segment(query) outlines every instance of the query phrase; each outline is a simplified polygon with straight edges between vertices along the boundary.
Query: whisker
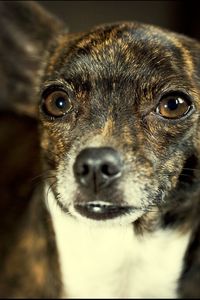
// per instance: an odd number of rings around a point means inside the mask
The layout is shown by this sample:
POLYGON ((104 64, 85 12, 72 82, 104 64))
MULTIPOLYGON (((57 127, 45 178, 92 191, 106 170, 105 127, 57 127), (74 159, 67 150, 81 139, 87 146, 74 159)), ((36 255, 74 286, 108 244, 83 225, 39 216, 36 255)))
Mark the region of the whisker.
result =
POLYGON ((188 171, 186 170, 191 171, 196 171, 200 172, 200 169, 195 168, 191 168, 183 167, 183 171, 184 170, 188 171))
MULTIPOLYGON (((54 171, 50 170, 46 170, 44 171, 32 178, 31 177, 31 181, 33 181, 39 178, 39 179, 43 177, 47 174, 54 171)), ((53 176, 52 174, 51 176, 53 176)), ((50 174, 49 175, 50 177, 50 174)))
POLYGON ((54 191, 52 189, 57 182, 57 179, 56 181, 49 185, 47 191, 46 190, 46 195, 45 200, 46 198, 46 204, 48 207, 49 209, 49 201, 48 203, 49 196, 48 198, 50 191, 54 191))

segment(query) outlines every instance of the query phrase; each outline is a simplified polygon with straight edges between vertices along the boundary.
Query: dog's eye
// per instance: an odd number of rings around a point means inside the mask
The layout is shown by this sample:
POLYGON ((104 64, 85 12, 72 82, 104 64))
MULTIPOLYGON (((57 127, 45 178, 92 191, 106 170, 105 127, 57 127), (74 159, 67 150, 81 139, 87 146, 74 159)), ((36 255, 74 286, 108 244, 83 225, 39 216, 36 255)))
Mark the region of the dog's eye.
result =
POLYGON ((181 95, 176 94, 173 94, 169 95, 162 97, 156 109, 156 113, 165 118, 170 119, 176 119, 180 118, 184 116, 189 112, 192 107, 192 104, 188 97, 181 95))
POLYGON ((67 93, 63 91, 59 90, 58 91, 54 91, 49 94, 48 95, 46 98, 44 98, 43 108, 46 113, 51 116, 56 117, 62 117, 72 109, 72 104, 67 93))

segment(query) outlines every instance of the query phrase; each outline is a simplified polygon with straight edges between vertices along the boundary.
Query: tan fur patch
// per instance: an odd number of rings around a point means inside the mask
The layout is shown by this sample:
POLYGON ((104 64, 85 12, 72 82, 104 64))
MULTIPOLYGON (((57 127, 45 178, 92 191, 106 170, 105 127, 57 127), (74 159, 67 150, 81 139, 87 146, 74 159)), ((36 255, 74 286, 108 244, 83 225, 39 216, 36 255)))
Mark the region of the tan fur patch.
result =
POLYGON ((123 139, 125 143, 125 144, 129 145, 133 144, 133 137, 129 126, 127 125, 126 124, 123 128, 123 139))
POLYGON ((111 136, 113 132, 114 126, 114 121, 112 117, 109 117, 106 122, 102 131, 102 136, 105 137, 111 136))

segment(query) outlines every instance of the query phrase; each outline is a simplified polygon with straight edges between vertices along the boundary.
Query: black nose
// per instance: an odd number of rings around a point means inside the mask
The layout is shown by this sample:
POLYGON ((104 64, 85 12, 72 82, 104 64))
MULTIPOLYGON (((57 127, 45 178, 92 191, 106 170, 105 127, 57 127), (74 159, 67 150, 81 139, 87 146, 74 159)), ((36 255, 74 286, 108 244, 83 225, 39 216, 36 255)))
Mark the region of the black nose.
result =
POLYGON ((87 148, 81 151, 77 157, 74 166, 74 173, 77 181, 83 186, 93 190, 96 193, 102 188, 106 187, 122 175, 122 161, 120 156, 118 152, 112 148, 108 147, 100 147, 98 148, 87 148))

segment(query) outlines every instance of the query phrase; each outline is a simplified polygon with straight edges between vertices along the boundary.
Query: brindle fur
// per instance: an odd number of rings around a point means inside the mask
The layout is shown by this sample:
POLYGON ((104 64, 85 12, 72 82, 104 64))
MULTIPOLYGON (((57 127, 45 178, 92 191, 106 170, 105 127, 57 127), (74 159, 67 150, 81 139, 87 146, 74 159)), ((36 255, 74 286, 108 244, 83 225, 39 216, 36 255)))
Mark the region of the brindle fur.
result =
MULTIPOLYGON (((61 209, 67 212, 67 206, 58 195, 57 184, 58 166, 62 163, 67 169, 68 163, 67 154, 73 151, 75 155, 97 137, 100 146, 111 146, 118 150, 123 156, 127 172, 125 178, 137 172, 137 182, 144 182, 145 202, 141 204, 147 212, 132 225, 137 234, 143 234, 147 231, 152 231, 159 227, 177 229, 183 234, 189 230, 193 232, 191 241, 185 257, 185 265, 179 284, 179 297, 200 297, 200 263, 199 246, 200 224, 199 218, 200 208, 199 162, 200 154, 199 120, 200 104, 200 44, 193 39, 152 26, 133 22, 124 22, 99 26, 87 33, 67 34, 64 25, 54 19, 33 3, 13 2, 8 3, 1 2, 1 40, 0 49, 2 69, 0 73, 1 93, 1 108, 33 117, 39 126, 43 163, 43 170, 47 170, 50 183, 61 209), (162 94, 170 90, 181 90, 187 92, 193 100, 196 110, 192 115, 178 122, 161 121, 153 112, 162 94), (52 85, 62 87, 67 90, 74 105, 74 110, 62 119, 47 118, 41 111, 41 94, 52 85), (24 27, 26 20, 29 25, 24 27), (17 42, 16 35, 20 38, 17 42)), ((4 221, 2 228, 0 296, 24 297, 59 297, 61 292, 60 276, 53 233, 48 215, 39 192, 30 194, 28 187, 32 189, 32 183, 26 181, 23 186, 21 180, 18 184, 27 190, 24 199, 20 193, 16 193, 15 202, 23 201, 23 209, 19 215, 16 211, 11 223, 7 222, 9 207, 14 200, 12 194, 8 195, 7 205, 2 198, 4 221)), ((123 197, 123 191, 115 188, 106 192, 116 196, 112 201, 120 202, 123 197)), ((21 174, 29 167, 35 167, 31 158, 19 172, 21 174)), ((14 186, 11 180, 7 186, 3 181, 4 192, 14 186)), ((78 192, 76 201, 85 201, 78 192)), ((30 176, 40 172, 39 166, 32 172, 30 176)), ((16 164, 9 164, 11 170, 16 168, 16 164)), ((7 174, 6 179, 11 178, 13 174, 7 174)), ((36 125, 32 130, 37 134, 36 125)), ((104 192, 99 196, 106 197, 104 192)))

